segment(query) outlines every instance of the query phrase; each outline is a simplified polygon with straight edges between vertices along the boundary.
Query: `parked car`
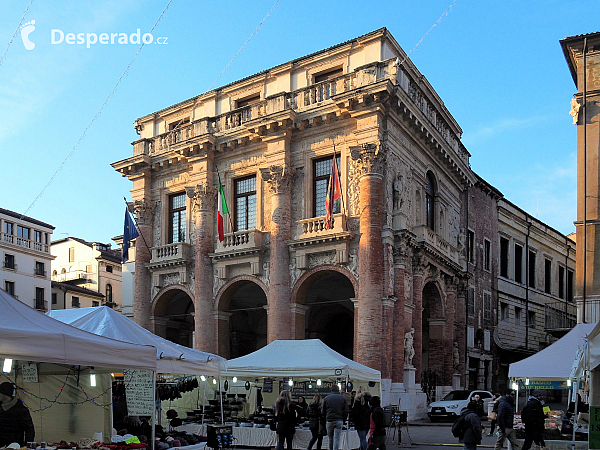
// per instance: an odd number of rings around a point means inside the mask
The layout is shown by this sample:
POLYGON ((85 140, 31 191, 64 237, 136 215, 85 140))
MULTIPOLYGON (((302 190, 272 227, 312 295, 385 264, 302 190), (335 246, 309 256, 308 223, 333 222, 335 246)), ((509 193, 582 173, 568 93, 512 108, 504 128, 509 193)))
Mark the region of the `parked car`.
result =
POLYGON ((488 404, 493 398, 492 392, 480 390, 454 390, 450 392, 439 401, 433 402, 429 405, 427 414, 431 422, 436 422, 443 418, 457 418, 466 408, 468 403, 475 395, 479 395, 484 404, 483 410, 487 413, 488 408, 488 404))

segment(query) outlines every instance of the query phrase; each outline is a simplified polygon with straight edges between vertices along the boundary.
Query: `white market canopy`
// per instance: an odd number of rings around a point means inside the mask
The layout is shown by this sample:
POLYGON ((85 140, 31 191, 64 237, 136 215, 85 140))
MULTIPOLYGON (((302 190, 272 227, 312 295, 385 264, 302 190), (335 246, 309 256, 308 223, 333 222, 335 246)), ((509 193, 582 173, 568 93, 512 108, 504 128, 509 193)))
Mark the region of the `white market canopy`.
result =
POLYGON ((183 346, 158 336, 143 328, 127 317, 105 306, 95 307, 60 310, 54 310, 46 313, 51 317, 65 323, 94 334, 132 343, 150 345, 156 347, 155 357, 158 373, 185 374, 196 374, 217 375, 225 366, 226 360, 222 357, 183 346))
POLYGON ((349 376, 353 380, 360 380, 380 382, 381 378, 380 371, 367 367, 341 355, 330 348, 318 339, 310 339, 306 340, 276 340, 264 347, 250 354, 227 361, 227 376, 250 377, 254 378, 259 376, 280 377, 332 378, 349 376))
POLYGON ((593 323, 594 327, 587 337, 588 341, 588 352, 587 356, 588 360, 587 366, 586 368, 591 371, 597 367, 600 363, 600 323, 594 324, 593 323))
POLYGON ((578 324, 560 339, 546 348, 527 358, 518 362, 510 364, 508 378, 527 378, 541 380, 554 381, 565 380, 569 378, 571 373, 576 355, 579 349, 583 349, 586 338, 593 330, 596 324, 578 324))
POLYGON ((0 289, 0 357, 11 359, 69 365, 81 365, 114 369, 135 369, 156 370, 156 350, 153 346, 135 344, 120 341, 96 335, 65 324, 43 314, 26 305, 0 289))

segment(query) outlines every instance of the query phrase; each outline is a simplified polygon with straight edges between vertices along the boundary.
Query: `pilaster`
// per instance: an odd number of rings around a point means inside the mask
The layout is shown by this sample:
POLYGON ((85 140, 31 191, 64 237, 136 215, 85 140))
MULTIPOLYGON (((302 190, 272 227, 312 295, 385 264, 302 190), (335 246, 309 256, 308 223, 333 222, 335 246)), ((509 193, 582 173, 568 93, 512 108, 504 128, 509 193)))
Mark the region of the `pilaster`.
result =
POLYGON ((423 293, 423 275, 426 265, 423 255, 419 254, 413 255, 413 295, 414 311, 412 325, 415 331, 414 336, 414 348, 415 354, 413 360, 413 365, 417 370, 415 376, 416 383, 420 384, 421 380, 422 364, 422 319, 423 303, 422 299, 423 293))
POLYGON ((214 327, 213 336, 217 336, 217 341, 215 346, 217 350, 217 354, 226 358, 230 358, 230 346, 229 325, 229 321, 232 313, 218 310, 211 313, 211 319, 213 319, 214 327))
POLYGON ((305 339, 305 327, 306 321, 305 317, 309 307, 305 305, 297 303, 290 303, 290 307, 292 332, 293 339, 297 339, 300 340, 305 339))

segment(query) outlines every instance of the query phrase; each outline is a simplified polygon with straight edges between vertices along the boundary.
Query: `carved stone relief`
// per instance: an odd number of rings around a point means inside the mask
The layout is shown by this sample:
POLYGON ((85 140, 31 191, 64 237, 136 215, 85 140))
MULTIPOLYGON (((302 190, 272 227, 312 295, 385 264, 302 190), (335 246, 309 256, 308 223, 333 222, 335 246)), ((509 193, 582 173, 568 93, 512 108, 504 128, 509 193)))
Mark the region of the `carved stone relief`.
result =
POLYGON ((404 277, 404 291, 405 299, 409 301, 412 301, 412 293, 411 295, 412 287, 412 276, 408 273, 405 272, 404 277))
POLYGON ((160 203, 161 202, 157 202, 157 206, 154 213, 153 224, 153 242, 147 245, 153 246, 157 246, 161 245, 161 215, 162 209, 160 203))
POLYGON ((218 292, 225 283, 227 281, 224 279, 219 278, 218 273, 216 268, 214 269, 213 282, 213 297, 217 297, 216 296, 218 292))
POLYGON ((393 247, 390 245, 386 245, 387 256, 388 270, 388 296, 393 296, 394 292, 394 262, 393 247))
POLYGON ((365 144, 363 145, 354 147, 350 147, 351 157, 358 162, 359 170, 359 174, 373 174, 371 173, 383 174, 387 157, 387 148, 381 144, 365 144))
POLYGON ((164 287, 175 284, 181 284, 180 281, 180 274, 178 273, 173 273, 169 274, 163 275, 161 277, 161 286, 164 287))
POLYGON ((152 223, 153 215, 157 204, 156 202, 144 201, 136 200, 136 201, 128 203, 128 207, 129 211, 135 214, 138 225, 151 225, 152 223))
POLYGON ((311 268, 327 264, 335 264, 335 252, 331 251, 326 252, 314 253, 308 255, 308 267, 311 268))
POLYGON ((460 224, 459 213, 455 210, 450 210, 448 214, 448 229, 449 243, 457 248, 458 248, 459 244, 458 240, 460 228, 459 229, 460 224))
POLYGON ((272 165, 268 168, 260 168, 262 179, 268 183, 269 190, 272 194, 285 193, 289 193, 292 183, 295 170, 288 167, 272 165))
POLYGON ((303 273, 302 269, 297 268, 296 262, 296 258, 295 257, 290 259, 289 269, 290 273, 290 288, 293 288, 297 280, 301 277, 303 273))
POLYGON ((359 213, 359 193, 360 171, 358 162, 351 158, 349 158, 348 163, 348 204, 349 214, 352 216, 357 216, 359 213))
POLYGON ((359 279, 359 271, 358 273, 359 265, 359 258, 357 249, 354 249, 349 252, 349 261, 347 265, 347 269, 354 275, 357 280, 359 279))
POLYGON ((266 286, 268 290, 270 286, 270 263, 268 262, 264 262, 263 265, 263 269, 262 274, 258 277, 266 286))

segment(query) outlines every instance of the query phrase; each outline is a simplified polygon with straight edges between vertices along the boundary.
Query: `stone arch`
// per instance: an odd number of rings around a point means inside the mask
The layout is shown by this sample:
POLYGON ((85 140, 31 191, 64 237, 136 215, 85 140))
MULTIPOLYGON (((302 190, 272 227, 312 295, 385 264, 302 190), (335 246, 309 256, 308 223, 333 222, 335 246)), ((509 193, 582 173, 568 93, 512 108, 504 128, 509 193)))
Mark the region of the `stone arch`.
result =
POLYGON ((445 299, 439 281, 431 278, 424 280, 423 286, 422 297, 422 370, 429 370, 436 373, 441 381, 445 378, 445 366, 444 362, 446 357, 444 350, 446 347, 446 332, 445 299))
POLYGON ((292 292, 292 303, 295 315, 293 319, 295 339, 318 338, 336 351, 349 358, 353 358, 353 351, 355 320, 353 300, 358 289, 358 284, 356 279, 347 269, 331 264, 316 267, 308 271, 297 281, 292 292))
POLYGON ((186 286, 178 284, 173 284, 164 287, 155 295, 152 301, 151 308, 151 315, 153 316, 157 314, 156 309, 158 300, 166 293, 170 291, 175 289, 183 291, 191 298, 193 302, 194 297, 192 293, 186 286))
POLYGON ((233 278, 220 288, 213 304, 214 315, 217 332, 217 343, 218 353, 228 359, 243 356, 259 349, 267 344, 267 312, 265 308, 268 303, 267 299, 268 289, 264 283, 256 277, 248 275, 241 275, 233 278))
POLYGON ((193 347, 193 335, 195 327, 194 309, 194 298, 189 289, 182 285, 174 284, 165 287, 156 294, 151 305, 151 316, 153 324, 153 332, 158 335, 178 344, 190 347, 193 347))

